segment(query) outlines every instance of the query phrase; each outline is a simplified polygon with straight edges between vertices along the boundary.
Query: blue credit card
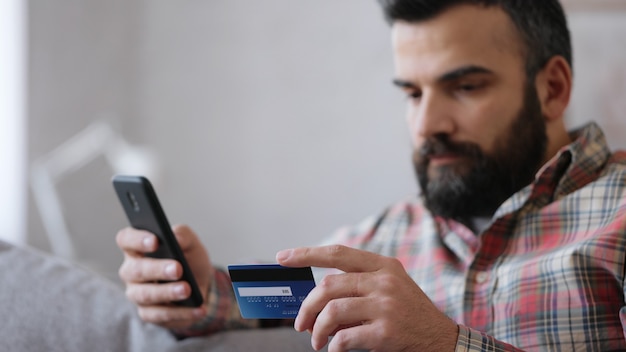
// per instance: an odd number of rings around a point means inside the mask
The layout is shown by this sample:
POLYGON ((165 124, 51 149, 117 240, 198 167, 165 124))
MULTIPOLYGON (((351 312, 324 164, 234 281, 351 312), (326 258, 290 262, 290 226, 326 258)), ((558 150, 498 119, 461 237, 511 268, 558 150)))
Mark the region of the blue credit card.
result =
POLYGON ((229 265, 228 268, 234 291, 242 317, 250 319, 288 319, 295 318, 303 301, 311 290, 315 287, 315 281, 310 267, 300 268, 290 268, 281 266, 277 264, 263 264, 261 265, 229 265))

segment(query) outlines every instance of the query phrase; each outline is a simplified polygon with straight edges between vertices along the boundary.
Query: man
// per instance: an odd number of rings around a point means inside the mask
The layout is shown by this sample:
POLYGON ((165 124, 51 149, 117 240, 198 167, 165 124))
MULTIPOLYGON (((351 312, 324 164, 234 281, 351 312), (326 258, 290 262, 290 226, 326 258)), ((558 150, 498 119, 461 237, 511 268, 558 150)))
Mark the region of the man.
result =
MULTIPOLYGON (((570 39, 563 10, 557 1, 493 0, 382 0, 385 12, 391 23, 395 70, 394 83, 407 94, 407 120, 414 147, 414 162, 422 199, 394 205, 378 218, 337 234, 331 246, 292 249, 279 252, 276 257, 281 265, 340 269, 324 277, 307 297, 294 324, 296 331, 310 331, 313 348, 320 349, 329 342, 329 351, 360 349, 383 351, 626 350, 624 283, 626 243, 626 153, 610 153, 599 128, 593 124, 568 134, 564 121, 572 86, 570 39)), ((184 282, 153 284, 154 280, 177 280, 182 273, 179 263, 143 258, 143 254, 156 249, 156 238, 148 233, 125 228, 116 238, 126 257, 119 274, 127 284, 127 296, 138 305, 142 319, 165 326, 182 335, 207 334, 237 326, 260 326, 259 322, 239 319, 226 273, 213 268, 196 235, 188 227, 178 227, 175 231, 209 303, 198 309, 171 307, 168 302, 188 296, 190 287, 184 282)))

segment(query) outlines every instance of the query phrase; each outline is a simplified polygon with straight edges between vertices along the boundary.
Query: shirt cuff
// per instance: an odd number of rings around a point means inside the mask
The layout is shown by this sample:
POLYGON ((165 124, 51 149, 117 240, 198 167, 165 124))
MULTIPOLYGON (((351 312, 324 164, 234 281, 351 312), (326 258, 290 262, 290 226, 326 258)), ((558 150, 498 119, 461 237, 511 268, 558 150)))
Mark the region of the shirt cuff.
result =
POLYGON ((519 352, 523 352, 523 351, 503 342, 499 341, 492 337, 486 334, 468 327, 459 324, 459 330, 455 352, 498 352, 502 351, 519 352))
POLYGON ((216 332, 225 330, 236 329, 254 328, 259 327, 259 321, 254 319, 245 319, 241 317, 239 309, 236 303, 229 275, 224 271, 216 269, 210 286, 210 290, 206 302, 207 313, 204 318, 190 327, 185 329, 175 330, 174 333, 180 337, 185 337, 209 335, 216 332))

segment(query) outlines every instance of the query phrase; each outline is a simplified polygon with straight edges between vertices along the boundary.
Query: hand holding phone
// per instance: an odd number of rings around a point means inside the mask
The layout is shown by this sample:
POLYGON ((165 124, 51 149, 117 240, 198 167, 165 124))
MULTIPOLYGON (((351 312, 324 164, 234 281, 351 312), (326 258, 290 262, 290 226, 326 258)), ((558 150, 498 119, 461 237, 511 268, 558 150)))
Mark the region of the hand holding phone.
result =
POLYGON ((182 279, 191 286, 191 294, 187 299, 170 302, 174 304, 191 307, 196 307, 202 304, 203 298, 190 267, 179 245, 151 184, 145 177, 136 176, 115 175, 112 181, 115 190, 122 206, 132 227, 151 232, 158 238, 159 244, 156 251, 146 255, 150 257, 173 259, 179 262, 183 268, 182 279))

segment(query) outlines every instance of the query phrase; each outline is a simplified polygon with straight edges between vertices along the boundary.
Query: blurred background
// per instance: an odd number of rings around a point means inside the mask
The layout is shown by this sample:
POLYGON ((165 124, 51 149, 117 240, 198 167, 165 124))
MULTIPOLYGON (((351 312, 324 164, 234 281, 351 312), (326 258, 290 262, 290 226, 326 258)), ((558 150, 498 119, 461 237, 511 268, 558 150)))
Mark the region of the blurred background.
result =
MULTIPOLYGON (((0 239, 32 247, 73 260, 115 281, 122 258, 114 243, 115 233, 127 223, 109 181, 114 173, 138 173, 151 178, 171 223, 187 223, 200 234, 214 261, 220 265, 255 260, 272 261, 278 249, 319 243, 340 226, 353 224, 382 210, 386 205, 417 193, 410 161, 410 142, 405 130, 403 98, 391 85, 392 67, 388 28, 375 1, 358 0, 299 2, 288 0, 180 0, 36 1, 2 0, 0 11, 0 78, 0 166, 0 239)), ((575 46, 575 91, 567 121, 573 128, 592 120, 604 127, 612 147, 625 147, 626 119, 621 115, 626 109, 626 6, 623 1, 566 1, 575 46)))

